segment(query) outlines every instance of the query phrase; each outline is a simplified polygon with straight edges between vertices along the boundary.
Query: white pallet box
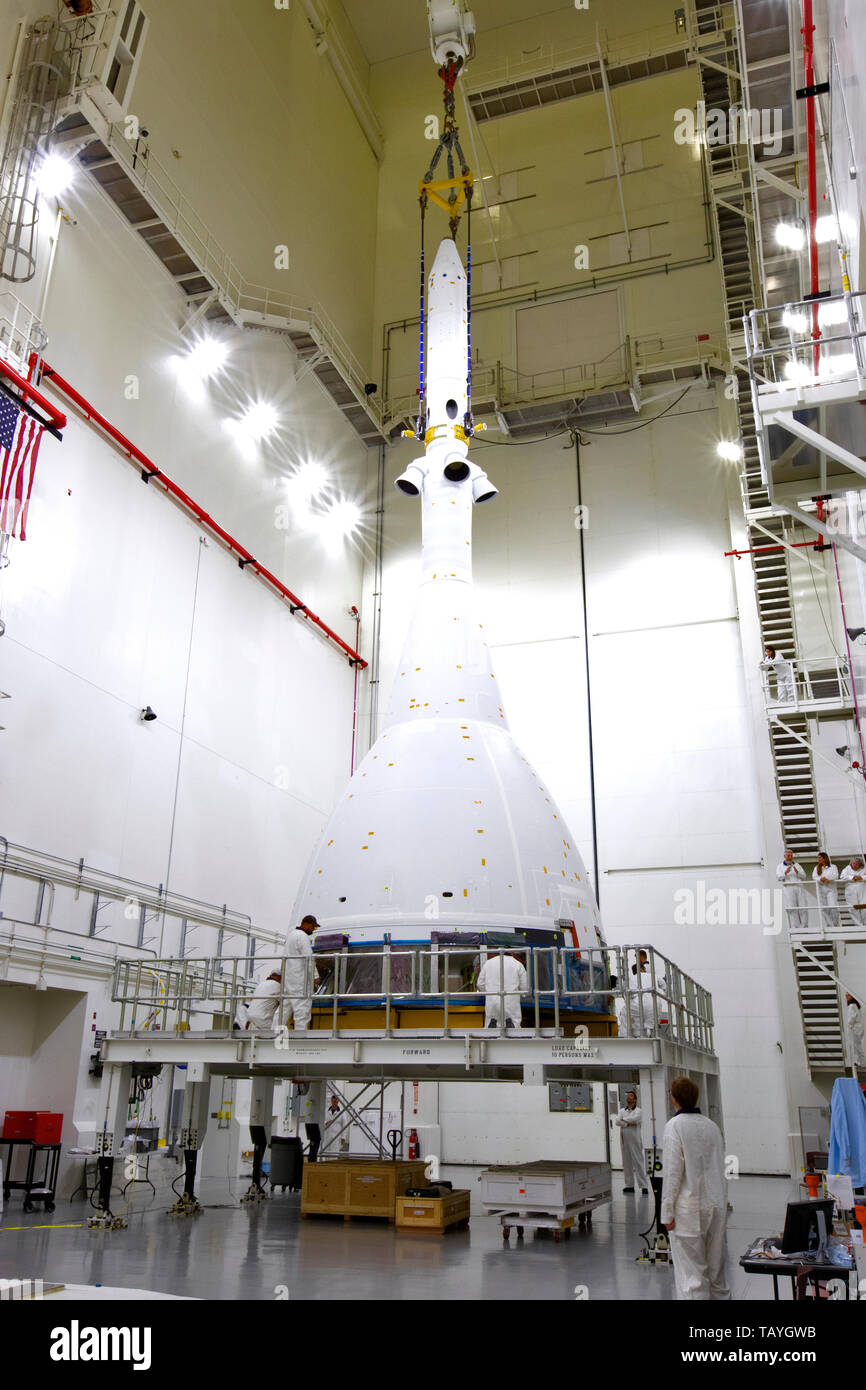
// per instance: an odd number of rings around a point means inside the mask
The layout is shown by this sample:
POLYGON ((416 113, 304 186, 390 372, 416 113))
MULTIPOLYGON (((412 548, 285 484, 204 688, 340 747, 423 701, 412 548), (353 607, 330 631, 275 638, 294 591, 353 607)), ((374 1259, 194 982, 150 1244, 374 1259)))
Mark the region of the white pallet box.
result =
POLYGON ((606 1163, 537 1161, 524 1164, 500 1166, 483 1170, 480 1176, 482 1204, 486 1212, 519 1211, 534 1211, 565 1216, 572 1209, 595 1198, 609 1196, 611 1188, 610 1166, 606 1163))

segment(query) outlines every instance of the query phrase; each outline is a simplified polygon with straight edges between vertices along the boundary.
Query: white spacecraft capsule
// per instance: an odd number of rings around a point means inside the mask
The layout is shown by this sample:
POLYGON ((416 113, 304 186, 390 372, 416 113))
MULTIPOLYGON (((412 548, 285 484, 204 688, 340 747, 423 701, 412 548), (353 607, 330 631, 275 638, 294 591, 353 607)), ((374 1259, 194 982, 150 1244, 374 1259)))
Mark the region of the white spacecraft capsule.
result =
MULTIPOLYGON (((551 794, 511 736, 486 641, 475 610, 471 557, 472 507, 498 495, 484 472, 469 460, 466 428, 468 339, 465 271, 453 239, 440 244, 428 281, 426 353, 427 382, 423 453, 395 482, 401 493, 420 497, 422 517, 422 572, 414 611, 381 734, 359 766, 333 812, 304 876, 294 908, 294 923, 311 912, 322 926, 315 944, 332 949, 339 942, 354 952, 379 949, 387 938, 392 950, 443 941, 478 946, 561 946, 586 950, 605 945, 596 904, 579 850, 551 794)), ((592 985, 603 988, 597 968, 592 966, 592 985)))

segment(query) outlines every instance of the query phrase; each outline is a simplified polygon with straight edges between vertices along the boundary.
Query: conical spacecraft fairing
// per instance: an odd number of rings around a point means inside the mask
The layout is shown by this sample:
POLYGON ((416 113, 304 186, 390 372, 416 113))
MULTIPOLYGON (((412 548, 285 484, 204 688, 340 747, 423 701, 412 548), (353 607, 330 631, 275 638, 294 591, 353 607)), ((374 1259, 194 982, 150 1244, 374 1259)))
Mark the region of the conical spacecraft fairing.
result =
POLYGON ((511 736, 487 645, 475 609, 471 562, 471 507, 496 495, 484 472, 469 461, 464 421, 467 408, 467 325, 465 273, 456 245, 449 237, 441 242, 427 283, 427 408, 424 455, 398 479, 398 487, 410 496, 420 494, 422 514, 422 572, 416 603, 381 734, 359 766, 333 812, 305 874, 294 909, 294 921, 311 912, 328 932, 343 932, 352 944, 375 944, 388 932, 393 942, 429 941, 431 933, 554 929, 558 921, 574 921, 578 947, 603 944, 599 915, 581 856, 554 799, 511 736))

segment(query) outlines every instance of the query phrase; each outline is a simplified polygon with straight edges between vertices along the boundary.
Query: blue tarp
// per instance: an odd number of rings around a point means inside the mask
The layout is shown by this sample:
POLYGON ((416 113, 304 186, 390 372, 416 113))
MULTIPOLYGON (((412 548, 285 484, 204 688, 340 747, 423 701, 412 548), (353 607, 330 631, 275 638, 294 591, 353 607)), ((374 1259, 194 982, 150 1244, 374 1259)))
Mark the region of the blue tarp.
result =
POLYGON ((866 1098, 858 1082, 853 1077, 837 1078, 834 1084, 831 1100, 830 1142, 828 1160, 828 1173, 845 1175, 851 1178, 855 1188, 866 1186, 866 1098))

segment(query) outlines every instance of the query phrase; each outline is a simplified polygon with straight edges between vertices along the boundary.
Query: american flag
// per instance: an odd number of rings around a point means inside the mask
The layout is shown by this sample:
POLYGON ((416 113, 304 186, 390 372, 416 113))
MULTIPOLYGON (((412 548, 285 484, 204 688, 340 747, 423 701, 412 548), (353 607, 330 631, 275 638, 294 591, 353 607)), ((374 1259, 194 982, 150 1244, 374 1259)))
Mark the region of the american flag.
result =
POLYGON ((26 540, 26 523, 43 426, 27 415, 11 397, 0 392, 0 529, 21 540, 26 540))

